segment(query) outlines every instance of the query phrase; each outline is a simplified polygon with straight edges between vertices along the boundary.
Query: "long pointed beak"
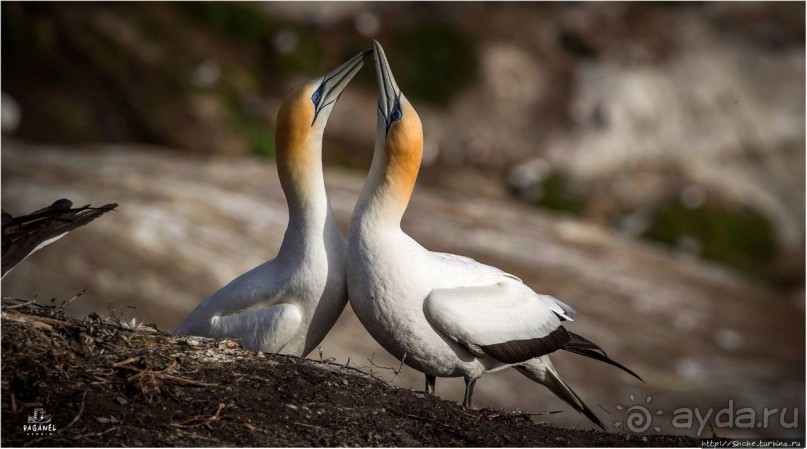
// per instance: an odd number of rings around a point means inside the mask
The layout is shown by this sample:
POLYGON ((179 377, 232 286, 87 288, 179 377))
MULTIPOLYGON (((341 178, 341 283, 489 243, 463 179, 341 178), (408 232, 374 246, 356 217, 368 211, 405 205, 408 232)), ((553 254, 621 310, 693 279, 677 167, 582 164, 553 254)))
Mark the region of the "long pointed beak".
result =
POLYGON ((366 49, 323 77, 323 81, 318 89, 320 93, 320 100, 315 109, 315 114, 314 121, 322 109, 331 104, 336 102, 343 91, 354 76, 363 66, 365 61, 369 57, 373 50, 371 49, 366 49))
POLYGON ((391 116, 398 103, 401 92, 397 85, 382 47, 378 42, 374 40, 373 45, 379 96, 378 103, 379 110, 384 118, 388 129, 391 124, 391 116))

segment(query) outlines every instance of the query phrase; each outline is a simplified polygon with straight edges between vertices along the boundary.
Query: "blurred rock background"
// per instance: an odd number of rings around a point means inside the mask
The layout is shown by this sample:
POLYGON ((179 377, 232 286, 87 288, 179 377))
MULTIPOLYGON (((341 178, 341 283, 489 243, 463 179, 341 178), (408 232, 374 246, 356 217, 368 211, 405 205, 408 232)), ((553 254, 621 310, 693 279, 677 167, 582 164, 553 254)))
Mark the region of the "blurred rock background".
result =
MULTIPOLYGON (((624 422, 624 405, 651 396, 664 432, 696 433, 664 422, 676 407, 740 407, 800 409, 797 428, 715 429, 720 435, 804 435, 804 386, 805 54, 804 5, 799 3, 551 3, 272 3, 45 4, 2 3, 2 205, 13 214, 24 214, 65 196, 78 204, 120 202, 120 209, 27 260, 3 279, 3 295, 63 299, 87 287, 90 292, 72 305, 74 313, 105 312, 109 303, 171 330, 198 302, 240 273, 275 255, 288 216, 274 169, 274 118, 283 96, 294 85, 323 74, 377 39, 384 45, 399 84, 424 120, 424 164, 404 228, 431 249, 465 254, 514 272, 537 290, 559 296, 581 311, 573 326, 644 376, 648 383, 640 386, 618 372, 571 356, 556 356, 558 368, 585 399, 607 409, 613 422, 624 422)), ((337 217, 345 227, 371 158, 375 124, 375 85, 372 70, 364 70, 347 90, 328 124, 325 146, 328 185, 337 217)), ((589 425, 539 387, 513 372, 487 376, 478 386, 479 404, 530 411, 567 410, 545 419, 569 425, 589 425)), ((323 344, 323 356, 358 365, 398 365, 367 336, 349 309, 323 344)), ((440 380, 437 389, 444 398, 459 400, 462 380, 440 380)), ((422 389, 422 377, 406 368, 396 383, 422 389)))

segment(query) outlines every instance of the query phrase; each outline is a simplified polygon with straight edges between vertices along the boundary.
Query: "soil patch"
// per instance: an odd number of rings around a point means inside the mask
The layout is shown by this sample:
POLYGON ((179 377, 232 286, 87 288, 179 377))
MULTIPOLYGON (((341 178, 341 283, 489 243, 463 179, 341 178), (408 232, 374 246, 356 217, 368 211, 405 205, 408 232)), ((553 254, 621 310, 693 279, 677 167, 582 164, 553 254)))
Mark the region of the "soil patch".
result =
POLYGON ((539 417, 493 409, 465 410, 454 403, 393 385, 357 368, 295 357, 247 352, 234 341, 174 336, 147 326, 92 314, 82 320, 66 317, 63 309, 3 297, 2 312, 2 446, 10 446, 508 446, 697 446, 697 440, 676 436, 643 436, 557 428, 534 421, 539 417), (50 416, 55 432, 36 435, 27 434, 23 427, 37 408, 50 416))

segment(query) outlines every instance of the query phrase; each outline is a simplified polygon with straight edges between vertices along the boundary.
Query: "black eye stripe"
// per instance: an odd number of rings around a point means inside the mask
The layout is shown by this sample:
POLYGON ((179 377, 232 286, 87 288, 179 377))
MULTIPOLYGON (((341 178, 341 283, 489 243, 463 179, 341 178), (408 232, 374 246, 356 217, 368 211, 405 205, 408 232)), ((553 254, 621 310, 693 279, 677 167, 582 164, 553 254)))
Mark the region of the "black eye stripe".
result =
POLYGON ((335 99, 328 103, 323 105, 321 108, 322 109, 323 109, 329 105, 334 103, 338 100, 338 96, 337 99, 335 99))

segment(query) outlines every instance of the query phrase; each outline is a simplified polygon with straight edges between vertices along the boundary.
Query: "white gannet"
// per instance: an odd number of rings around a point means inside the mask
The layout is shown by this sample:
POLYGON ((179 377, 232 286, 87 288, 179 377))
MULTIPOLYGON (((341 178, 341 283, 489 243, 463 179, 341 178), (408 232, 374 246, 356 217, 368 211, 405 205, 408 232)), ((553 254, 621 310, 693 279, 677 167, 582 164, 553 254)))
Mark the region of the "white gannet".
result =
POLYGON ((351 218, 349 237, 347 284, 351 307, 368 332, 388 351, 406 364, 426 374, 426 392, 434 393, 435 377, 465 377, 466 388, 463 406, 470 407, 475 382, 482 374, 512 367, 534 381, 540 383, 602 428, 603 424, 559 376, 547 355, 561 349, 591 357, 619 367, 637 377, 633 372, 613 361, 596 345, 564 328, 560 322, 574 318, 575 310, 553 297, 536 293, 512 275, 462 256, 428 251, 401 230, 400 223, 414 188, 421 160, 423 140, 422 125, 416 112, 396 84, 381 46, 374 41, 375 64, 379 93, 377 133, 371 168, 351 218))
POLYGON ((231 338, 250 350, 306 356, 319 344, 337 320, 347 302, 345 278, 347 244, 336 223, 325 189, 322 166, 322 139, 327 120, 342 91, 361 68, 372 50, 365 50, 328 74, 294 89, 285 99, 278 113, 276 130, 277 164, 279 178, 288 203, 289 223, 276 258, 262 264, 238 277, 196 307, 174 333, 181 335, 194 335, 218 338, 231 338))
POLYGON ((37 251, 58 240, 74 229, 84 226, 107 212, 116 208, 119 204, 113 203, 94 208, 88 205, 78 208, 72 208, 73 202, 64 198, 56 201, 49 206, 26 215, 13 217, 3 209, 2 214, 2 276, 6 275, 10 270, 20 262, 37 251))

